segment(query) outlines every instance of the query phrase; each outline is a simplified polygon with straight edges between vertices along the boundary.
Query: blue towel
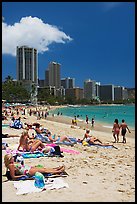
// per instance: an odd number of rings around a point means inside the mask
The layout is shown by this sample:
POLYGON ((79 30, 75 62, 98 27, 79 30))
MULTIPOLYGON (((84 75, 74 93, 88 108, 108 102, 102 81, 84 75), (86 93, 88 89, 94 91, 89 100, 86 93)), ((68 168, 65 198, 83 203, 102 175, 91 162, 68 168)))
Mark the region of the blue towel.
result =
POLYGON ((23 153, 22 156, 24 158, 35 158, 44 157, 45 155, 41 152, 38 152, 34 153, 23 153))

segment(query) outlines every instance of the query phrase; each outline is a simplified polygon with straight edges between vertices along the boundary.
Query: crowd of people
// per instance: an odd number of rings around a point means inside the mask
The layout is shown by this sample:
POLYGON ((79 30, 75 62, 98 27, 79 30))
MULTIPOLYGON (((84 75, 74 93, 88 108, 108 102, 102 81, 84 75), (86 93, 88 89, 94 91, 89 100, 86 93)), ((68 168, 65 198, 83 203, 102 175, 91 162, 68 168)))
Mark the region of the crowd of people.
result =
MULTIPOLYGON (((23 130, 19 140, 19 144, 17 149, 18 151, 29 152, 33 153, 37 150, 42 151, 47 153, 49 152, 53 152, 55 151, 54 147, 47 147, 46 148, 45 143, 51 142, 50 143, 62 142, 66 141, 73 144, 73 143, 68 136, 64 135, 60 136, 60 135, 56 136, 56 135, 51 133, 51 131, 46 128, 43 127, 37 122, 31 124, 29 123, 22 123, 21 120, 18 109, 17 108, 16 113, 17 117, 15 118, 13 113, 10 109, 11 122, 10 125, 11 128, 22 128, 23 130)), ((36 172, 45 173, 59 173, 64 171, 66 167, 62 166, 54 168, 47 168, 45 167, 39 168, 35 166, 33 167, 29 167, 25 165, 20 164, 20 165, 15 162, 12 154, 6 154, 4 158, 4 162, 7 169, 8 170, 10 171, 10 175, 12 179, 16 179, 22 176, 28 175, 33 176, 36 172)), ((114 143, 119 142, 119 137, 121 133, 122 137, 122 143, 126 143, 126 135, 127 129, 129 133, 131 132, 128 127, 128 126, 123 118, 122 122, 119 124, 119 120, 115 118, 112 130, 114 139, 114 143)), ((90 133, 91 130, 87 129, 86 130, 83 136, 83 139, 76 138, 77 143, 80 143, 79 142, 83 144, 84 140, 89 145, 111 146, 113 146, 113 144, 103 143, 100 139, 96 137, 91 134, 90 133)), ((3 120, 7 120, 8 115, 8 111, 4 111, 3 120)), ((77 126, 77 120, 76 116, 72 120, 72 124, 77 126)), ((94 127, 95 122, 94 118, 92 118, 91 123, 91 127, 94 127)), ((86 116, 86 124, 89 124, 89 119, 87 115, 86 116)), ((24 109, 22 109, 22 114, 24 115, 26 114, 24 109)), ((29 114, 30 116, 32 115, 32 111, 30 108, 29 114)), ((37 118, 41 117, 39 114, 36 114, 37 118)), ((41 116, 45 118, 43 111, 41 116)))

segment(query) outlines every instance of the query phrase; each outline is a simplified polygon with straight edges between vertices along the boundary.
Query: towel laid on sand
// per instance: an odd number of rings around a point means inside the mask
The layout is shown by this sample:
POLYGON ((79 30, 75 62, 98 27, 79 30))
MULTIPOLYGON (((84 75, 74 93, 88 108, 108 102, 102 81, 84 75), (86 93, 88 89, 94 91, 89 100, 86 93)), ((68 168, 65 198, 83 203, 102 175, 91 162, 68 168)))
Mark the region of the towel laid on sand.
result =
MULTIPOLYGON (((72 154, 79 154, 80 152, 76 150, 64 148, 62 146, 61 149, 60 147, 61 151, 72 154)), ((46 146, 56 147, 55 146, 57 145, 53 143, 49 144, 46 144, 46 146)))
POLYGON ((14 186, 17 190, 16 194, 18 195, 30 193, 35 192, 39 192, 43 191, 47 189, 56 189, 65 188, 69 188, 68 184, 64 182, 65 181, 61 178, 48 178, 45 182, 45 186, 43 188, 39 188, 35 187, 34 182, 34 180, 17 181, 14 181, 13 184, 14 186))

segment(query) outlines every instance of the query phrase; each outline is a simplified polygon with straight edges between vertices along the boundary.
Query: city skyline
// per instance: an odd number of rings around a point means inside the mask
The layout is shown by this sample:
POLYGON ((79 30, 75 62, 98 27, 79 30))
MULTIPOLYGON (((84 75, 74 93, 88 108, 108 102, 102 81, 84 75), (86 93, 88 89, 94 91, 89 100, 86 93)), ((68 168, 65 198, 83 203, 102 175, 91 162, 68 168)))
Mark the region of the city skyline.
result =
POLYGON ((72 77, 70 78, 75 78, 75 85, 78 87, 83 87, 84 81, 88 79, 94 80, 103 84, 113 84, 117 86, 123 86, 129 88, 135 88, 135 82, 135 35, 134 26, 135 22, 135 6, 134 2, 82 2, 12 2, 2 2, 2 14, 3 18, 2 33, 2 78, 3 80, 9 75, 16 79, 16 56, 14 48, 17 46, 25 45, 36 48, 39 52, 38 57, 38 79, 44 79, 46 69, 51 61, 54 61, 61 64, 61 78, 72 77))

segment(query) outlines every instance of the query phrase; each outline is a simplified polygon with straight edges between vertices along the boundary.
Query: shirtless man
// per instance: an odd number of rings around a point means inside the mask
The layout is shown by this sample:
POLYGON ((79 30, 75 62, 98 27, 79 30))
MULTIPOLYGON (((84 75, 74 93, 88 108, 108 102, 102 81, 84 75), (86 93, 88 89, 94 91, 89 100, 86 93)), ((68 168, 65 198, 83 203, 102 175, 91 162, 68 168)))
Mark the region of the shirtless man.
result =
POLYGON ((126 124, 124 119, 123 118, 121 125, 120 123, 121 134, 123 137, 123 141, 121 142, 126 143, 126 134, 127 128, 130 134, 131 132, 128 127, 127 124, 126 124))

